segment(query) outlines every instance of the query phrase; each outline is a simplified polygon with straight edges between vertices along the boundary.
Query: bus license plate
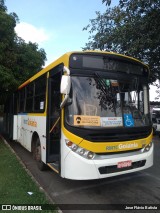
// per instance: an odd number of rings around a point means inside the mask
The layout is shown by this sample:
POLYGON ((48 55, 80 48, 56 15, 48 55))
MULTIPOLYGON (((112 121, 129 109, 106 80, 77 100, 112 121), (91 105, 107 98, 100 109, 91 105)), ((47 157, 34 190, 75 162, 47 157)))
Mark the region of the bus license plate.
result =
POLYGON ((118 168, 123 168, 132 166, 132 162, 133 161, 130 160, 126 161, 118 162, 117 167, 118 168))

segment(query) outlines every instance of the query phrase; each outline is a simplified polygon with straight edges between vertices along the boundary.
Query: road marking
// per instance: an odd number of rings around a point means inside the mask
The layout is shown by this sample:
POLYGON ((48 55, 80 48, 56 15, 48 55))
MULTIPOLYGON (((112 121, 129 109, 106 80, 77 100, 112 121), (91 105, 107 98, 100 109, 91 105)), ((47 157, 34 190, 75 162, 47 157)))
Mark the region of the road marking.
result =
MULTIPOLYGON (((109 181, 107 179, 105 182, 93 184, 88 186, 84 186, 72 189, 66 190, 59 192, 53 192, 50 194, 54 197, 57 197, 63 195, 68 194, 79 191, 87 189, 96 188, 100 186, 102 186, 106 184, 108 185, 109 184, 117 182, 117 180, 117 179, 113 179, 109 181)), ((130 177, 123 177, 119 178, 118 181, 125 181, 130 179, 134 179, 133 178, 133 176, 128 176, 130 177)), ((136 177, 136 178, 140 176, 144 176, 144 173, 140 173, 135 176, 134 177, 136 177)))

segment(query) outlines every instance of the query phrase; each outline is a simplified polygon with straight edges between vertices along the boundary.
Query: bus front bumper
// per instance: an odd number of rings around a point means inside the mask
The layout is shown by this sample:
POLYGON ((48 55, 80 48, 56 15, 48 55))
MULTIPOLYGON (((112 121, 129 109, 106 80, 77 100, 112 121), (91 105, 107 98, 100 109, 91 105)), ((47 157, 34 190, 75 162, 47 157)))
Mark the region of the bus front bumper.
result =
POLYGON ((74 152, 70 151, 63 162, 64 162, 62 177, 69 179, 80 180, 87 180, 105 178, 129 173, 138 171, 149 168, 153 165, 153 150, 154 146, 152 143, 152 146, 148 152, 146 152, 138 154, 134 154, 130 155, 128 152, 128 156, 124 156, 120 157, 122 155, 118 154, 115 154, 106 159, 90 160, 87 159, 80 156, 74 152), (132 162, 131 166, 124 167, 120 168, 117 168, 117 165, 121 162, 123 165, 123 162, 132 162))

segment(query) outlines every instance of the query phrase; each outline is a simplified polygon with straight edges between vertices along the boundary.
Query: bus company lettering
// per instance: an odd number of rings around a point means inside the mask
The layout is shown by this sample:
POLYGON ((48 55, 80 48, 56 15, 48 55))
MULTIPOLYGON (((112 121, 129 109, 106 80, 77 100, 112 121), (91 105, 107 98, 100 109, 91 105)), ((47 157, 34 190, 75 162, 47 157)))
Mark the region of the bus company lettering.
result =
POLYGON ((24 120, 24 124, 35 127, 37 127, 37 122, 29 119, 28 120, 24 120))
POLYGON ((107 145, 106 150, 110 151, 117 150, 127 149, 138 148, 138 143, 134 143, 136 142, 132 143, 126 144, 121 144, 114 146, 108 146, 107 145))
POLYGON ((133 143, 131 144, 119 144, 119 149, 125 149, 134 148, 138 148, 138 143, 133 143))
POLYGON ((37 122, 36 121, 28 120, 28 125, 30 126, 37 127, 37 122))

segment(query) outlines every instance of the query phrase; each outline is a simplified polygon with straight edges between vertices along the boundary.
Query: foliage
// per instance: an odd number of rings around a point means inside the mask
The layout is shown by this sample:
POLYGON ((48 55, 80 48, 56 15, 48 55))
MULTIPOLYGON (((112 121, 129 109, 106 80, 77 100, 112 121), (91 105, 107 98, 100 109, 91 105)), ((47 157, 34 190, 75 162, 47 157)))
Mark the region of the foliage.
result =
POLYGON ((119 4, 113 7, 109 7, 111 0, 102 0, 102 3, 106 3, 106 12, 102 14, 100 12, 96 12, 96 18, 90 20, 90 23, 82 30, 88 30, 91 35, 89 38, 89 41, 84 49, 99 49, 104 50, 113 51, 135 57, 149 64, 150 68, 152 72, 151 81, 153 81, 156 79, 160 79, 160 26, 159 22, 160 18, 160 0, 152 0, 148 1, 144 0, 119 0, 119 4))
POLYGON ((0 10, 2 11, 6 11, 7 9, 7 7, 5 5, 4 0, 0 0, 0 10))
POLYGON ((26 44, 21 38, 17 38, 16 54, 16 58, 17 66, 14 73, 17 80, 18 78, 19 82, 23 82, 28 78, 32 76, 40 70, 41 70, 42 66, 43 64, 44 66, 44 62, 46 59, 46 55, 44 49, 38 49, 38 45, 36 43, 32 43, 30 42, 26 44), (25 70, 25 76, 24 73, 24 68, 25 70))
POLYGON ((43 68, 42 67, 46 59, 46 52, 42 49, 38 49, 38 44, 29 42, 30 43, 25 43, 25 41, 19 37, 17 35, 14 29, 16 25, 19 21, 18 16, 14 13, 8 14, 7 9, 4 3, 4 0, 0 0, 0 95, 1 93, 0 100, 0 104, 4 103, 8 95, 16 89, 20 84, 33 75, 43 68))

